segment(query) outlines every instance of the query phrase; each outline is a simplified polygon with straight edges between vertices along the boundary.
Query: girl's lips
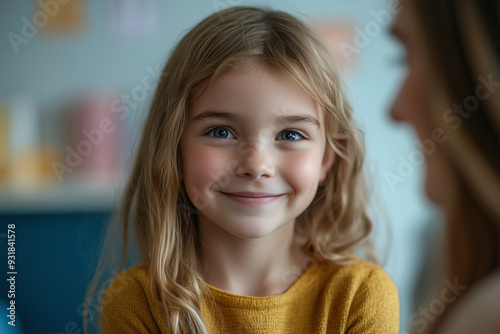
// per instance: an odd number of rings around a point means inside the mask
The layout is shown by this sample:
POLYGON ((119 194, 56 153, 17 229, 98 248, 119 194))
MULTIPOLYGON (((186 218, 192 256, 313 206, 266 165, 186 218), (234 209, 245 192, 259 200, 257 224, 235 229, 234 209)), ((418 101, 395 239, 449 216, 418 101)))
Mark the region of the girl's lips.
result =
POLYGON ((264 193, 254 193, 246 192, 232 193, 228 193, 220 192, 225 196, 235 202, 246 205, 255 206, 265 205, 273 202, 280 198, 283 194, 279 195, 275 195, 264 193))

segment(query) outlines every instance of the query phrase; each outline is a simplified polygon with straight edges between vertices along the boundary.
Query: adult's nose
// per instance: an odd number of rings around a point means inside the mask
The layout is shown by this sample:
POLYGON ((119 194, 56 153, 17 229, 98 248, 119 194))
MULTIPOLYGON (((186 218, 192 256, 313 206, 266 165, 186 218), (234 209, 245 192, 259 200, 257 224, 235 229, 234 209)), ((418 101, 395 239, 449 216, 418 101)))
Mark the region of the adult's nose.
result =
POLYGON ((407 82, 408 78, 406 76, 405 80, 399 88, 390 108, 389 114, 392 120, 398 122, 404 122, 405 120, 408 106, 407 95, 408 91, 407 82))

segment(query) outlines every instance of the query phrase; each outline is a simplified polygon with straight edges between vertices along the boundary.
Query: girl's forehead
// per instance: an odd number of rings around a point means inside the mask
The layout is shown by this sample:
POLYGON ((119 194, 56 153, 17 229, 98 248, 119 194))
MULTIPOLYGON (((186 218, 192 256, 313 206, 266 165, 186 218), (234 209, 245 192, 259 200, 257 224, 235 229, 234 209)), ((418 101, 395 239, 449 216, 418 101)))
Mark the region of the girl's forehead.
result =
POLYGON ((258 70, 254 71, 234 71, 223 74, 209 82, 204 82, 193 91, 193 104, 210 102, 225 103, 247 103, 252 102, 271 101, 281 104, 312 104, 314 100, 293 78, 276 73, 264 70, 258 70))
POLYGON ((275 109, 283 111, 298 109, 308 109, 317 112, 319 105, 297 82, 291 78, 279 74, 264 70, 256 71, 235 71, 226 73, 213 80, 211 83, 205 82, 198 86, 193 92, 193 99, 190 105, 190 109, 194 112, 201 108, 255 109, 275 109))
POLYGON ((245 89, 245 86, 256 84, 263 87, 267 87, 278 84, 282 86, 285 82, 287 87, 294 86, 294 89, 301 90, 299 86, 291 76, 283 74, 277 69, 271 67, 271 66, 257 60, 249 61, 235 67, 227 68, 222 71, 218 76, 207 79, 196 87, 193 95, 197 97, 208 88, 212 90, 219 89, 226 90, 241 89, 245 89))

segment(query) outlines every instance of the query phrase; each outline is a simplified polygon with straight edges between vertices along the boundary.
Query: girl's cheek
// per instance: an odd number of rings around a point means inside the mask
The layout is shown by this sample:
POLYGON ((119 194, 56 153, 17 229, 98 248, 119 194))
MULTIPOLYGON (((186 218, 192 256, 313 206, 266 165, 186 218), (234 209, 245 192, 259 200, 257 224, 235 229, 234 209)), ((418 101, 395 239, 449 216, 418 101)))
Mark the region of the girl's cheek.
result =
POLYGON ((287 178, 291 184, 292 183, 293 187, 297 189, 302 189, 310 187, 318 182, 319 182, 320 172, 320 167, 321 159, 317 155, 312 152, 306 152, 292 158, 283 160, 284 164, 281 171, 286 180, 287 178))
POLYGON ((209 148, 194 148, 189 150, 186 159, 185 169, 187 177, 191 179, 186 181, 190 183, 195 182, 197 187, 203 186, 203 187, 216 182, 219 175, 224 169, 224 159, 220 152, 209 148))

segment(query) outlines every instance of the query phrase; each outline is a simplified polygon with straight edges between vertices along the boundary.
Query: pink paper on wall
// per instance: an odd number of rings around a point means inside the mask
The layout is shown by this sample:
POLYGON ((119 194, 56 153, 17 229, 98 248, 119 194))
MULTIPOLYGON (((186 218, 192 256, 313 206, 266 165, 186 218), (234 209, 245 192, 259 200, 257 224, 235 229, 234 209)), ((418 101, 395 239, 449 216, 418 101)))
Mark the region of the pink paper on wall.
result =
POLYGON ((325 42, 335 63, 339 68, 352 70, 357 66, 359 49, 354 42, 354 30, 355 26, 353 22, 349 21, 335 21, 333 20, 329 21, 318 21, 313 24, 315 30, 318 34, 325 42))
POLYGON ((121 122, 117 114, 111 111, 111 106, 116 96, 108 95, 85 95, 75 105, 70 122, 70 145, 64 149, 76 157, 71 163, 76 165, 75 170, 77 174, 86 178, 97 180, 103 178, 107 179, 111 177, 118 171, 121 148, 121 142, 120 138, 122 129, 121 122))

